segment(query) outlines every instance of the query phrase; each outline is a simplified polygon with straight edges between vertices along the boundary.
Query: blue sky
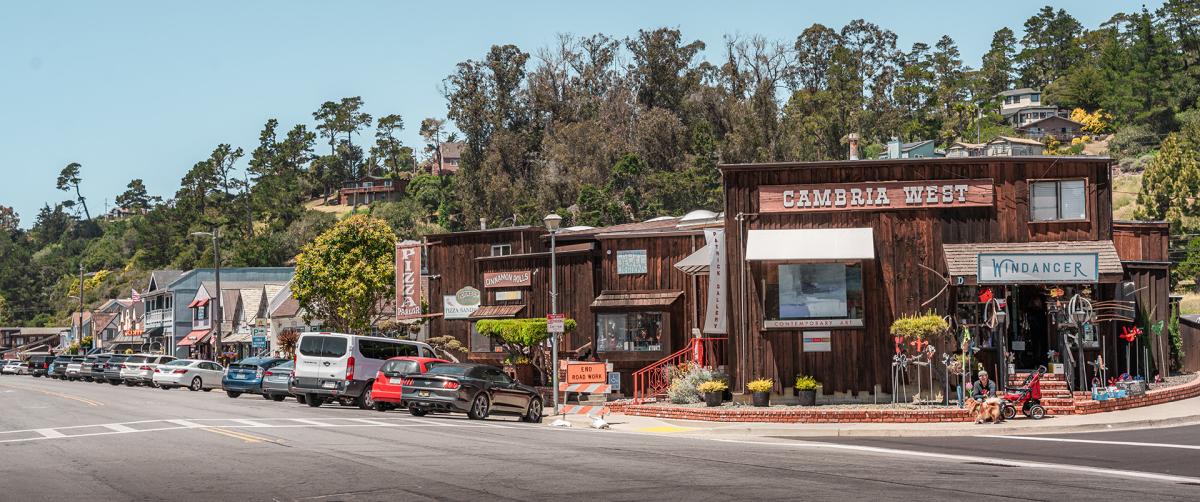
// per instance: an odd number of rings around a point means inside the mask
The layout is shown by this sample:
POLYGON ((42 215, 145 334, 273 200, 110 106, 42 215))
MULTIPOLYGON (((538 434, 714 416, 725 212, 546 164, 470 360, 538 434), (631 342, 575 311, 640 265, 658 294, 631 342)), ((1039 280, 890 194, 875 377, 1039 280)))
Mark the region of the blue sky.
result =
MULTIPOLYGON (((151 193, 171 197, 185 172, 221 142, 252 150, 264 121, 277 117, 284 128, 311 120, 311 113, 322 101, 360 94, 373 116, 399 112, 406 120, 405 143, 419 145, 416 129, 422 117, 444 117, 447 108, 438 87, 461 60, 481 57, 492 44, 513 43, 530 53, 552 42, 557 33, 631 35, 639 29, 670 26, 709 44, 708 59, 718 59, 724 34, 761 34, 771 39, 791 40, 814 21, 836 28, 859 16, 896 32, 902 49, 919 40, 932 44, 944 33, 955 39, 967 63, 976 67, 995 30, 1007 25, 1016 31, 1044 2, 942 1, 772 2, 662 1, 531 2, 271 1, 135 2, 103 1, 8 2, 0 21, 0 204, 15 207, 28 228, 42 205, 68 197, 53 187, 60 168, 73 161, 83 164, 84 193, 95 216, 134 178, 144 178, 151 193)), ((1118 11, 1139 9, 1142 2, 1069 1, 1054 1, 1092 29, 1118 11)), ((1148 8, 1157 8, 1162 1, 1148 1, 1148 8)))

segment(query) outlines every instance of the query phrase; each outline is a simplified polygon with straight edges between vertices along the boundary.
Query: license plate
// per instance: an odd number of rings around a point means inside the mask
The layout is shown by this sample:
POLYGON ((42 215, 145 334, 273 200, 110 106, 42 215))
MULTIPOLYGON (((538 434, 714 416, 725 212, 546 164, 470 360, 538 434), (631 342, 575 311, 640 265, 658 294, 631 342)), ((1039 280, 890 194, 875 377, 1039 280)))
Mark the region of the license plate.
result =
POLYGON ((403 379, 399 378, 391 378, 389 380, 392 385, 402 385, 402 383, 403 379))
POLYGON ((234 378, 244 380, 249 378, 249 376, 247 375, 234 375, 234 378))
POLYGON ((324 382, 322 385, 323 388, 336 388, 337 383, 335 382, 324 382))
POLYGON ((430 392, 428 391, 419 391, 418 394, 419 397, 428 397, 430 396, 430 392))

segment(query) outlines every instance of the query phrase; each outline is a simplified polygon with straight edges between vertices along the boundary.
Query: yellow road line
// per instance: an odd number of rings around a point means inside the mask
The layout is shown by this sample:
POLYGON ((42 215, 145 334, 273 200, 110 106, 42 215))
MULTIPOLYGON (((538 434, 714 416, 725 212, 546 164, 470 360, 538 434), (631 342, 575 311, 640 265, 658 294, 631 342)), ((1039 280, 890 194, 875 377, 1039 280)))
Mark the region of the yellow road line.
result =
POLYGON ((238 439, 248 443, 260 443, 266 440, 252 436, 239 434, 225 429, 217 428, 203 428, 202 430, 215 433, 236 439, 238 439))
POLYGON ((20 386, 16 386, 9 384, 0 384, 0 386, 36 392, 56 397, 77 401, 92 406, 103 406, 104 403, 97 401, 77 396, 51 391, 29 387, 20 386))

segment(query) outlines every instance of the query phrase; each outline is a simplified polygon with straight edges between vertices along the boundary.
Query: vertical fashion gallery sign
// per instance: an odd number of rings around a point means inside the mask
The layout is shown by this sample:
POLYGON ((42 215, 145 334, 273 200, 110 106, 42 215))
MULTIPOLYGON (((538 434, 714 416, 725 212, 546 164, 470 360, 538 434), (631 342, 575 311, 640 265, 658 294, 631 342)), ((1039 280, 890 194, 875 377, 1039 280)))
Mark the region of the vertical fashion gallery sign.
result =
POLYGON ((708 295, 703 333, 708 334, 727 334, 727 311, 726 306, 727 290, 727 283, 726 272, 724 268, 723 229, 706 229, 704 233, 707 244, 710 251, 708 295))
POLYGON ((396 291, 396 319, 409 319, 421 316, 421 258, 422 242, 409 240, 398 243, 396 247, 396 265, 395 269, 396 291))

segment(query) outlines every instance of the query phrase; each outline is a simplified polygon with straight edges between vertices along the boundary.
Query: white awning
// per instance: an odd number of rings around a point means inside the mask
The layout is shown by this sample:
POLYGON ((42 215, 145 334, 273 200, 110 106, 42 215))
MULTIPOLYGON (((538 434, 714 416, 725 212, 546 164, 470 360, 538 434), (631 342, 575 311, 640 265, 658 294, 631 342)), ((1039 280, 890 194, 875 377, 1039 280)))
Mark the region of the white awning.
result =
POLYGON ((708 273, 711 260, 711 248, 707 245, 689 255, 682 260, 674 264, 675 268, 689 275, 704 274, 708 273))
POLYGON ((796 229, 750 230, 747 239, 746 260, 755 261, 819 261, 870 260, 875 258, 873 232, 872 228, 841 228, 839 229, 796 229))

